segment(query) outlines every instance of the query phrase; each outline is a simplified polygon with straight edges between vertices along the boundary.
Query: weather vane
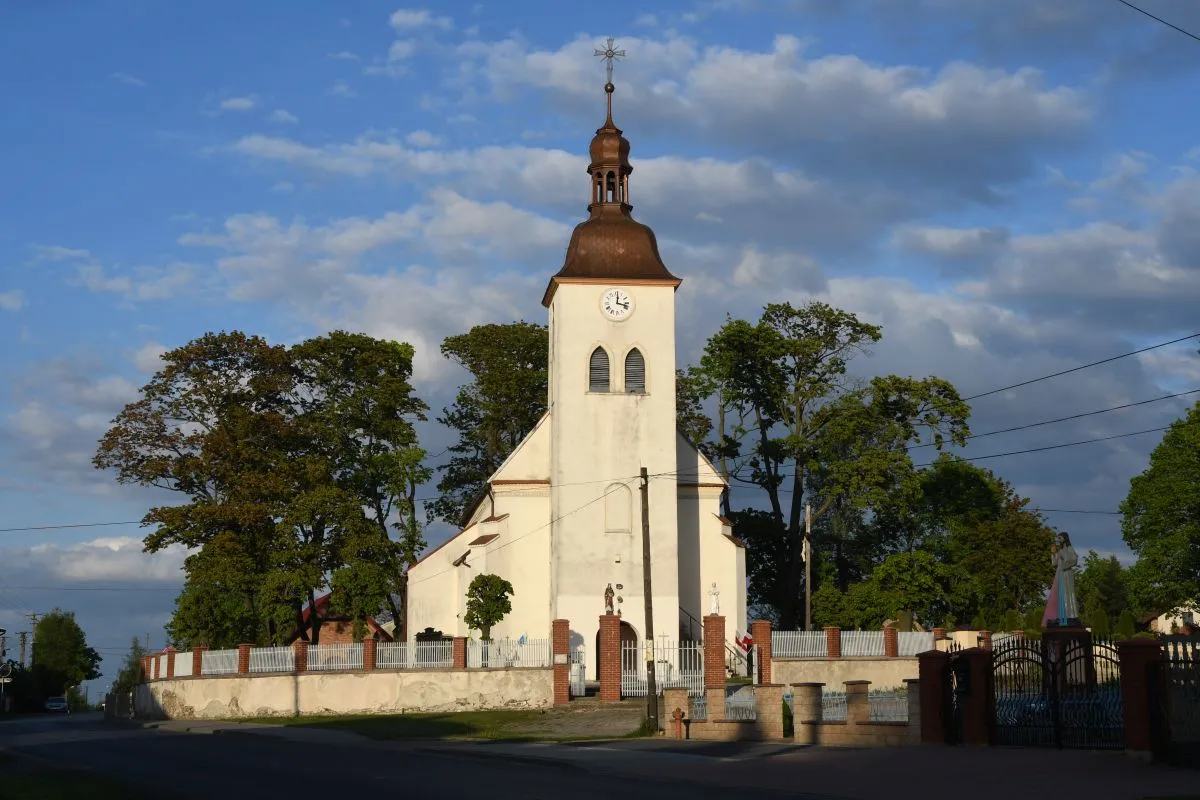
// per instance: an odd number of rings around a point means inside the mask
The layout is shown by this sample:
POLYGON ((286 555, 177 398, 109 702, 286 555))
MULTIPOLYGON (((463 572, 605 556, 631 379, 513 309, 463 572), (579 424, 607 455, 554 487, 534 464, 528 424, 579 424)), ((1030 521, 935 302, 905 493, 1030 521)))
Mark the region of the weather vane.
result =
POLYGON ((594 49, 594 56, 601 57, 606 61, 606 67, 607 83, 612 85, 613 69, 614 61, 626 56, 626 50, 616 50, 614 38, 608 37, 605 49, 594 49))

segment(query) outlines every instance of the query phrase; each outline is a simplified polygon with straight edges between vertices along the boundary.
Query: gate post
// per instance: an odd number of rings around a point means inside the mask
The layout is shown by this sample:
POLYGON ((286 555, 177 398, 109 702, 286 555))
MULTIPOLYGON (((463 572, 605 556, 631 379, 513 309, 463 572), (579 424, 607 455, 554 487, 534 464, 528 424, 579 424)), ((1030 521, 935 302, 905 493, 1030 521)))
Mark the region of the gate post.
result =
POLYGON ((919 654, 919 683, 920 693, 921 743, 926 744, 945 744, 947 736, 948 678, 947 672, 950 655, 939 650, 932 650, 919 654))
POLYGON ((1125 747, 1127 755, 1140 760, 1150 760, 1154 754, 1156 739, 1153 723, 1153 703, 1159 692, 1161 649, 1157 640, 1135 639, 1116 643, 1120 665, 1120 688, 1122 697, 1125 747))
POLYGON ((598 665, 599 695, 600 702, 617 702, 621 700, 622 645, 620 635, 620 617, 614 614, 606 614, 599 617, 598 665))
POLYGON ((570 694, 569 631, 569 621, 565 619, 554 619, 552 623, 553 692, 555 705, 567 705, 570 701, 570 694))
POLYGON ((957 656, 967 662, 967 689, 963 697, 962 708, 963 742, 969 745, 993 745, 995 737, 995 704, 992 667, 992 651, 979 648, 972 648, 960 652, 957 656))
POLYGON ((764 620, 756 620, 751 623, 751 637, 757 647, 757 658, 754 667, 757 671, 759 684, 772 684, 772 630, 770 621, 764 620))

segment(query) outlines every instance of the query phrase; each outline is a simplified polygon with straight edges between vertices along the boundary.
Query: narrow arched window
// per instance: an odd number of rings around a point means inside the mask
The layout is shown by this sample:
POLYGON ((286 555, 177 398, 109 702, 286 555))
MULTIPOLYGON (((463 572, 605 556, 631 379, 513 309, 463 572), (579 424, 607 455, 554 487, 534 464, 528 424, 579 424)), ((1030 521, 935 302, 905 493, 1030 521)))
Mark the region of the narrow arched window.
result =
POLYGON ((602 347, 597 347, 591 355, 589 365, 589 392, 610 392, 610 366, 608 354, 602 347))
POLYGON ((616 198, 616 180, 615 173, 611 171, 607 173, 606 198, 607 202, 614 202, 616 198))
POLYGON ((632 497, 631 490, 626 484, 611 484, 607 489, 605 495, 605 531, 610 532, 630 532, 632 516, 632 497))
POLYGON ((627 354, 625 362, 625 390, 629 393, 646 393, 645 364, 643 355, 635 348, 627 354))

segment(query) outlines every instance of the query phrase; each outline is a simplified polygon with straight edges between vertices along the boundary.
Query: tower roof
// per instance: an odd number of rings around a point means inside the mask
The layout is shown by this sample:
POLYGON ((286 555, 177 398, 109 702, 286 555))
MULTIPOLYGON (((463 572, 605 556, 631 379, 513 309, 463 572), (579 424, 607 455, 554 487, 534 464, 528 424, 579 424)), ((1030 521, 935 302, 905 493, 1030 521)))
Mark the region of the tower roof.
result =
POLYGON ((660 256, 655 235, 649 227, 634 220, 629 202, 629 177, 633 170, 629 162, 630 144, 612 119, 612 99, 615 88, 611 81, 606 84, 607 114, 604 125, 597 130, 589 148, 590 162, 587 170, 591 177, 591 201, 588 206, 589 218, 577 225, 572 234, 562 268, 551 278, 542 303, 548 306, 559 282, 642 282, 679 284, 680 280, 669 272, 660 256))

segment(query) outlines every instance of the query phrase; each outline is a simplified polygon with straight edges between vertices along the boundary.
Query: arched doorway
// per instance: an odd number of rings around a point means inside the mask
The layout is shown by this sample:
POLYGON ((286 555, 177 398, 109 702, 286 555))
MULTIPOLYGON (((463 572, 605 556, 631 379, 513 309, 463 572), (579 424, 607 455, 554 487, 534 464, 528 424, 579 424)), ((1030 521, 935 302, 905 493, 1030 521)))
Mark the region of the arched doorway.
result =
MULTIPOLYGON (((627 647, 631 645, 636 645, 638 641, 638 635, 632 626, 623 620, 620 623, 620 647, 622 651, 627 647)), ((594 665, 595 675, 595 680, 599 680, 600 672, 601 654, 602 650, 599 630, 597 630, 595 641, 595 661, 594 665)), ((620 658, 620 651, 618 654, 618 661, 620 658)))

